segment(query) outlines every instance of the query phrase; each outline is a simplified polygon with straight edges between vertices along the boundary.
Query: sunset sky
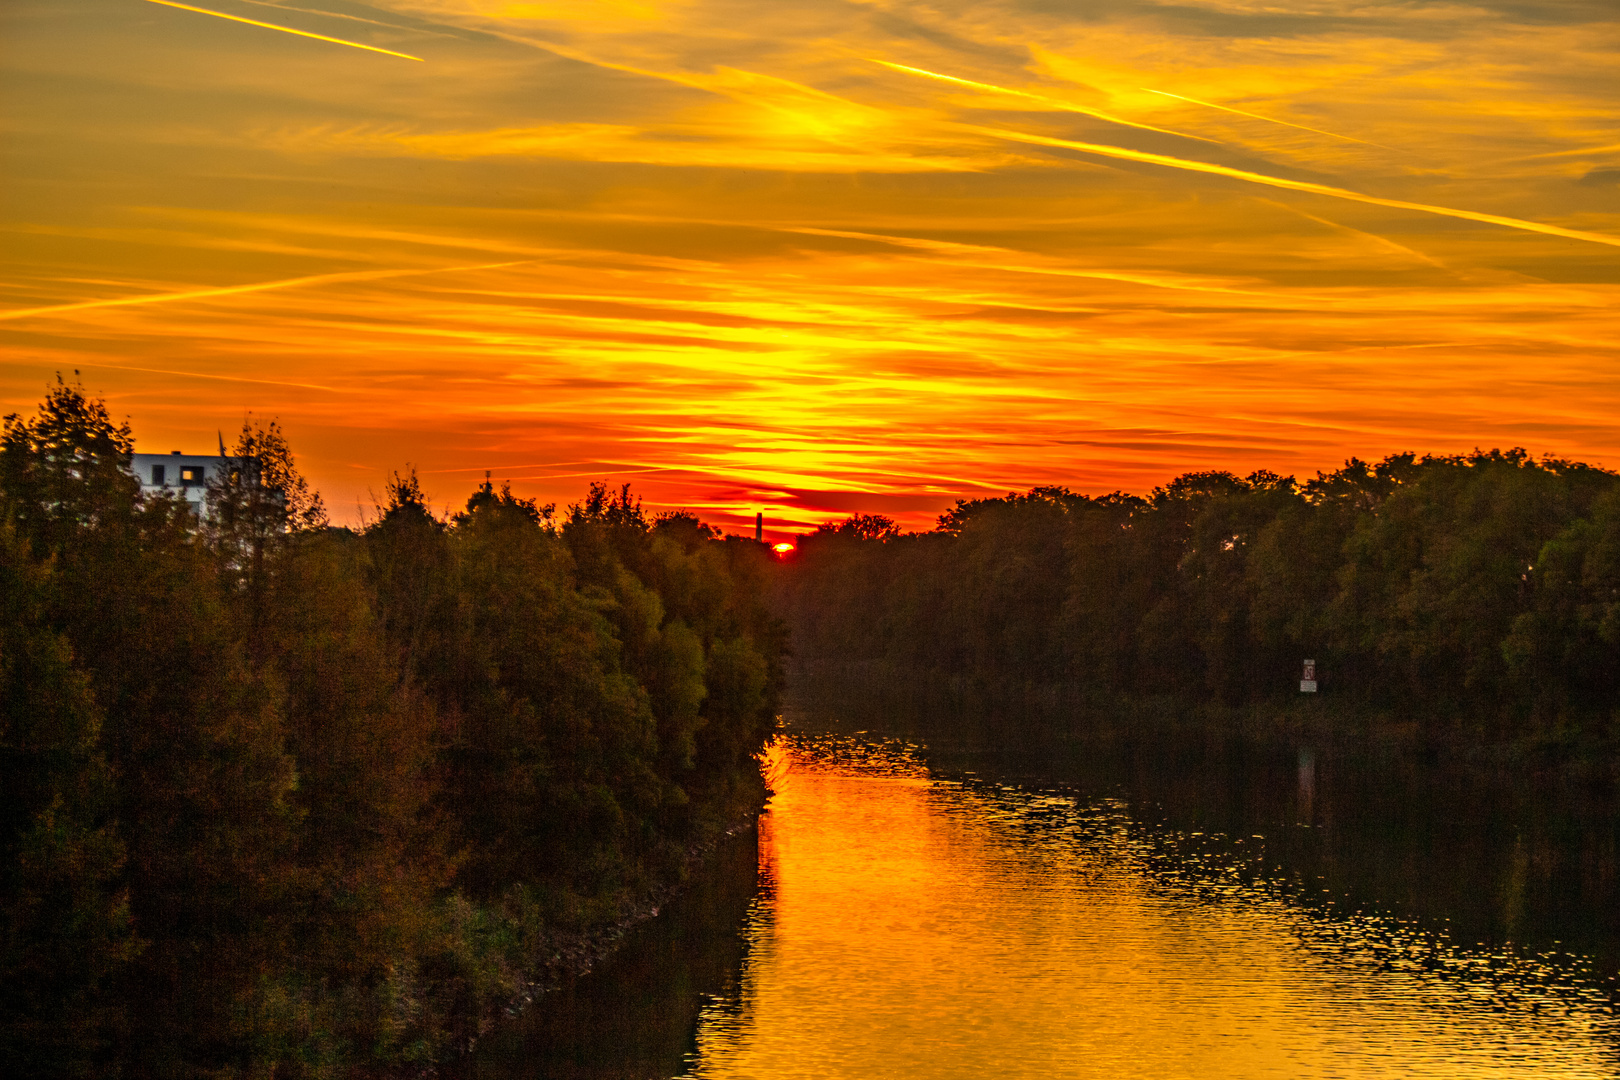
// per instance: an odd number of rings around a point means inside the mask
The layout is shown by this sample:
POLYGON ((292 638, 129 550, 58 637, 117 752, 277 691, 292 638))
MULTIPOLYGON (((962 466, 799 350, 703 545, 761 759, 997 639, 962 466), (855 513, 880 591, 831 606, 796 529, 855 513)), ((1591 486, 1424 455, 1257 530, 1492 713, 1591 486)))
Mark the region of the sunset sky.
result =
POLYGON ((776 533, 867 510, 922 528, 956 499, 1057 482, 1083 492, 1143 491, 1193 468, 1313 474, 1355 456, 1518 445, 1620 468, 1620 14, 1614 0, 1358 3, 1354 0, 685 0, 301 0, 8 0, 0 9, 0 124, 4 125, 0 395, 6 411, 31 411, 59 370, 130 418, 142 452, 210 452, 252 415, 279 419, 337 521, 355 521, 393 469, 414 465, 437 504, 459 504, 487 469, 523 494, 568 503, 593 479, 630 481, 654 509, 681 505, 735 529, 763 510, 776 533))

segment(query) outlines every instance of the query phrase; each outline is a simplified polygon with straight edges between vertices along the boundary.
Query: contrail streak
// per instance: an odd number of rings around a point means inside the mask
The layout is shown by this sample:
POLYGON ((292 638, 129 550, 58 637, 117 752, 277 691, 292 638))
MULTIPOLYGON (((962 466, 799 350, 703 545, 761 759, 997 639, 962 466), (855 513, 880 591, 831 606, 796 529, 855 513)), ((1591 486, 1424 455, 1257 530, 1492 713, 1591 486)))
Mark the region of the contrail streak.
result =
POLYGON ((1266 202, 1306 219, 1355 236, 1367 238, 1388 249, 1414 258, 1444 270, 1451 270, 1443 262, 1380 235, 1351 227, 1324 217, 1317 216, 1299 208, 1267 198, 1266 202))
MULTIPOLYGON (((953 265, 1036 275, 1074 277, 1122 282, 1175 290, 1266 296, 1280 295, 1145 275, 1098 270, 1080 270, 1068 268, 1012 265, 981 262, 958 262, 953 265)), ((758 225, 758 229, 789 233, 853 238, 887 243, 898 247, 916 249, 951 255, 1021 255, 1014 249, 982 245, 974 245, 889 234, 804 227, 758 225)))
POLYGON ((960 124, 963 129, 1010 141, 1072 149, 1101 156, 1226 177, 1267 186, 1328 196, 1363 203, 1503 226, 1509 228, 1612 246, 1620 247, 1620 237, 1566 228, 1522 219, 1374 196, 1333 186, 1269 176, 1216 164, 1100 144, 1093 144, 1007 130, 960 124))
POLYGON ((168 0, 146 0, 150 2, 187 11, 203 14, 262 28, 266 28, 299 36, 420 62, 424 62, 423 58, 356 42, 238 16, 168 0))
POLYGON ((351 392, 317 384, 220 375, 198 372, 101 363, 82 363, 77 366, 111 370, 173 375, 219 381, 247 383, 257 385, 267 385, 316 390, 333 393, 344 393, 351 392))
POLYGON ((1058 99, 1038 94, 942 74, 914 67, 871 58, 870 62, 898 71, 974 88, 1038 101, 1055 108, 1090 116, 1116 124, 1173 136, 1214 143, 1219 141, 1128 120, 1099 110, 1091 109, 1058 99))
POLYGON ((128 297, 74 302, 33 308, 0 311, 0 321, 94 309, 191 300, 300 287, 306 285, 353 281, 376 280, 385 278, 502 268, 522 264, 530 259, 492 264, 424 270, 394 270, 346 272, 308 276, 233 286, 150 294, 128 297))
POLYGON ((1330 137, 1359 144, 1399 151, 1389 146, 1273 118, 1234 108, 1176 94, 1147 88, 1141 88, 1147 92, 1180 100, 1210 108, 1330 137))
POLYGON ((356 22, 415 33, 452 38, 456 40, 466 40, 458 35, 417 27, 392 23, 316 8, 300 7, 274 0, 243 0, 243 2, 259 6, 285 11, 291 11, 356 22))
POLYGON ((1494 164, 1507 164, 1567 157, 1604 154, 1620 151, 1620 144, 1596 147, 1586 147, 1570 150, 1497 160, 1494 164))

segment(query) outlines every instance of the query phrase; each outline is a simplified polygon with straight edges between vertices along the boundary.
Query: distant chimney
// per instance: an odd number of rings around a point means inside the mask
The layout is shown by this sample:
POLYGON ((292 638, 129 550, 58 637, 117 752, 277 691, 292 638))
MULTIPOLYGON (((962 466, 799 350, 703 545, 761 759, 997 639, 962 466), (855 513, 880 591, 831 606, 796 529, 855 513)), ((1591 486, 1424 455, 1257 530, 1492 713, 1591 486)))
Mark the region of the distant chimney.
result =
POLYGON ((756 542, 763 543, 763 513, 759 511, 756 515, 756 542))

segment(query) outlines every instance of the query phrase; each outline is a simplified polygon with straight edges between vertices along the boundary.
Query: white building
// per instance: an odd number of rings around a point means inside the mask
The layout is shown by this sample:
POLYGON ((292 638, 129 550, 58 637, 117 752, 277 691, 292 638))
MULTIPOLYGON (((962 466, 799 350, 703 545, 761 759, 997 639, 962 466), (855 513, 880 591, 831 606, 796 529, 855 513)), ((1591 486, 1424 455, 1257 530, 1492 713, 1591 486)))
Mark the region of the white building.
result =
POLYGON ((166 492, 183 496, 201 513, 204 508, 208 480, 225 476, 224 471, 234 460, 216 455, 187 455, 177 450, 168 455, 135 453, 131 457, 131 469, 141 484, 142 493, 148 495, 166 492))

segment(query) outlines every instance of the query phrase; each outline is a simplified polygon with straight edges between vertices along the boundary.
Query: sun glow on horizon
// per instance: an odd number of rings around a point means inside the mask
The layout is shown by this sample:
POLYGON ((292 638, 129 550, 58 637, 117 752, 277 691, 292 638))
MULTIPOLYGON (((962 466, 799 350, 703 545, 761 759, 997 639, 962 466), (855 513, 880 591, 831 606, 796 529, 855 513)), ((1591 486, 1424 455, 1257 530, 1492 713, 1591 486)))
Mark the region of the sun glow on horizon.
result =
POLYGON ((686 507, 749 536, 757 508, 786 530, 871 511, 922 529, 954 501, 1042 484, 1143 492, 1189 469, 1315 474, 1349 457, 1515 445, 1620 468, 1620 87, 1609 77, 1620 17, 1600 0, 1577 0, 1534 22, 1504 4, 1329 16, 1290 1, 1258 13, 1211 2, 1171 11, 1141 0, 1081 24, 1020 0, 875 9, 839 0, 739 11, 705 0, 591 6, 344 0, 327 12, 293 4, 19 0, 0 15, 13 48, 0 62, 13 110, 0 307, 7 411, 33 409, 55 372, 78 370, 148 446, 207 445, 249 412, 278 418, 339 519, 361 517, 391 469, 414 465, 437 502, 459 503, 486 468, 524 494, 566 505, 594 478, 633 483, 651 508, 686 507), (260 34, 163 6, 285 32, 260 34))

